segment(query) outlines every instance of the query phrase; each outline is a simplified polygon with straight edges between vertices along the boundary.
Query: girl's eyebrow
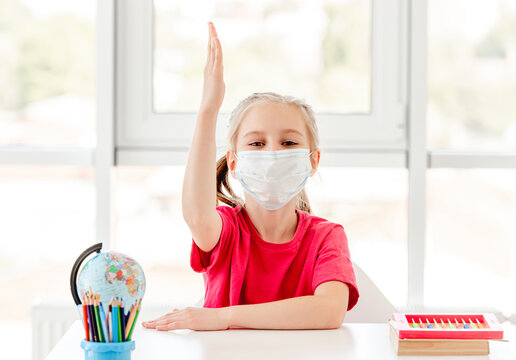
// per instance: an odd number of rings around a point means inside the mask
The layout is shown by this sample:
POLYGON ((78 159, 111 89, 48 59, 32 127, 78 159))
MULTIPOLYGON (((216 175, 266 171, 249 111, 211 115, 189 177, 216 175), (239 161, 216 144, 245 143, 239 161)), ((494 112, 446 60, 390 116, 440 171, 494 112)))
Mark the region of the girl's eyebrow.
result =
POLYGON ((246 137, 257 135, 262 135, 263 133, 264 132, 256 131, 251 131, 249 132, 248 132, 243 136, 246 137))
POLYGON ((300 136, 304 136, 303 135, 302 133, 295 129, 286 129, 281 132, 285 134, 291 133, 294 133, 300 136))
MULTIPOLYGON (((294 133, 300 136, 303 136, 303 134, 297 130, 295 129, 285 129, 281 130, 281 133, 284 134, 294 133)), ((264 133, 260 131, 250 131, 245 134, 244 137, 247 137, 255 135, 263 135, 264 133)))

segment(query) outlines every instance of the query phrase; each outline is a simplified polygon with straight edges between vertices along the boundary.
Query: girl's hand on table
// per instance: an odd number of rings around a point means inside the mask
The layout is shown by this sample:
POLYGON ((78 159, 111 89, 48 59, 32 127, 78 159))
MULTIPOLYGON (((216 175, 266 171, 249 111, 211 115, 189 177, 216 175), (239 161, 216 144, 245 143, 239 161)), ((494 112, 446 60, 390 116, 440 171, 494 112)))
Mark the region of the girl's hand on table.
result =
POLYGON ((173 312, 169 313, 151 321, 142 322, 142 325, 146 328, 164 331, 180 329, 203 330, 225 330, 229 328, 229 323, 227 315, 227 308, 198 308, 188 307, 184 309, 174 309, 173 312))

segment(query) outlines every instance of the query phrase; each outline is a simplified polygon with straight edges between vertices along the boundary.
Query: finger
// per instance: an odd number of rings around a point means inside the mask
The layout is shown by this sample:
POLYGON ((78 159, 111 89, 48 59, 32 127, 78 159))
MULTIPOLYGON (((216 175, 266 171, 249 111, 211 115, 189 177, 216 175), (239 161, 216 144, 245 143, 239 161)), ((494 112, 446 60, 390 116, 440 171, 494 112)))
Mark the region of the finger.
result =
POLYGON ((150 324, 152 323, 146 322, 142 322, 141 325, 146 328, 150 329, 154 329, 156 326, 156 324, 154 323, 150 324))
POLYGON ((151 324, 166 318, 169 315, 167 314, 166 314, 162 316, 150 321, 144 321, 144 323, 148 323, 151 324))
POLYGON ((163 320, 169 317, 169 316, 174 314, 174 312, 179 311, 177 308, 174 308, 172 313, 168 313, 162 316, 150 321, 145 321, 141 323, 144 324, 154 324, 159 321, 163 320))
POLYGON ((173 314, 174 314, 175 311, 179 311, 178 310, 177 308, 174 308, 172 312, 167 313, 151 321, 152 322, 158 321, 164 319, 173 314))
POLYGON ((213 48, 212 43, 212 37, 210 36, 208 40, 207 47, 207 56, 206 60, 207 64, 209 63, 212 57, 213 48))
POLYGON ((143 326, 146 328, 155 328, 159 326, 162 326, 169 323, 171 321, 175 321, 170 319, 165 319, 163 320, 156 321, 150 322, 143 322, 142 325, 143 326))
POLYGON ((212 32, 210 22, 208 22, 208 30, 207 53, 207 61, 208 61, 210 57, 211 41, 212 36, 211 33, 212 32))
POLYGON ((182 314, 178 314, 176 315, 172 315, 168 317, 167 318, 156 322, 154 325, 159 326, 165 325, 171 322, 172 322, 180 320, 184 320, 185 318, 182 314))
POLYGON ((182 321, 177 321, 168 324, 156 327, 156 330, 162 331, 166 331, 180 329, 188 329, 186 322, 182 321))
POLYGON ((219 54, 220 52, 218 38, 214 38, 214 51, 215 49, 214 58, 214 65, 217 66, 219 61, 219 54))
POLYGON ((210 60, 210 64, 214 64, 215 60, 215 40, 213 37, 211 40, 211 47, 210 60))
POLYGON ((223 61, 222 54, 222 48, 220 42, 221 41, 217 38, 216 37, 215 58, 215 64, 217 65, 223 61))
POLYGON ((154 325, 159 322, 164 320, 166 319, 155 319, 157 320, 149 321, 143 321, 142 324, 147 325, 154 325))
POLYGON ((220 51, 219 56, 221 64, 223 61, 223 54, 222 47, 220 43, 220 41, 217 37, 217 39, 220 51))
POLYGON ((211 34, 212 36, 217 38, 218 36, 217 32, 213 23, 214 22, 210 22, 211 26, 211 34))
POLYGON ((155 328, 158 322, 162 320, 155 320, 153 321, 144 321, 140 324, 146 328, 155 328))

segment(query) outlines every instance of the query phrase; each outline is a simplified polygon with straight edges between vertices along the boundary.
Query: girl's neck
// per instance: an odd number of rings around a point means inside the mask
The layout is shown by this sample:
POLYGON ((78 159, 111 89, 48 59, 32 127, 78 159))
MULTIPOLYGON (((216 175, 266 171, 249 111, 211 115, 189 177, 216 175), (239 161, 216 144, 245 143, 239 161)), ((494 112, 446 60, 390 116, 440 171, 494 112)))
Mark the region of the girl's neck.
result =
POLYGON ((272 243, 285 243, 292 240, 296 232, 298 221, 298 215, 295 208, 295 197, 294 199, 278 210, 272 211, 267 210, 255 201, 246 201, 245 205, 245 209, 252 223, 264 241, 272 243))

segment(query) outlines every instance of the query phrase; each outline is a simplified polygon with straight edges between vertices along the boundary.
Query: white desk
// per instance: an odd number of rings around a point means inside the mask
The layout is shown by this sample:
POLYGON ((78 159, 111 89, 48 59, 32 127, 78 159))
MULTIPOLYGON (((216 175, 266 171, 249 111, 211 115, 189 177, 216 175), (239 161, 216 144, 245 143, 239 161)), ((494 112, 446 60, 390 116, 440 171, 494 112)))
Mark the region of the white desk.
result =
MULTIPOLYGON (((436 360, 480 359, 503 360, 514 359, 509 343, 495 342, 490 343, 491 352, 490 356, 426 356, 422 357, 408 356, 396 357, 389 339, 388 324, 345 324, 341 328, 332 330, 260 330, 234 329, 223 331, 205 331, 177 330, 166 332, 144 329, 140 324, 135 328, 133 336, 136 346, 132 354, 132 360, 151 359, 209 360, 254 359, 258 360, 313 359, 321 360, 330 359, 377 359, 381 360, 398 359, 411 360, 415 359, 436 360)), ((79 344, 84 337, 84 329, 78 319, 67 332, 46 359, 49 360, 84 359, 84 352, 79 344)))

